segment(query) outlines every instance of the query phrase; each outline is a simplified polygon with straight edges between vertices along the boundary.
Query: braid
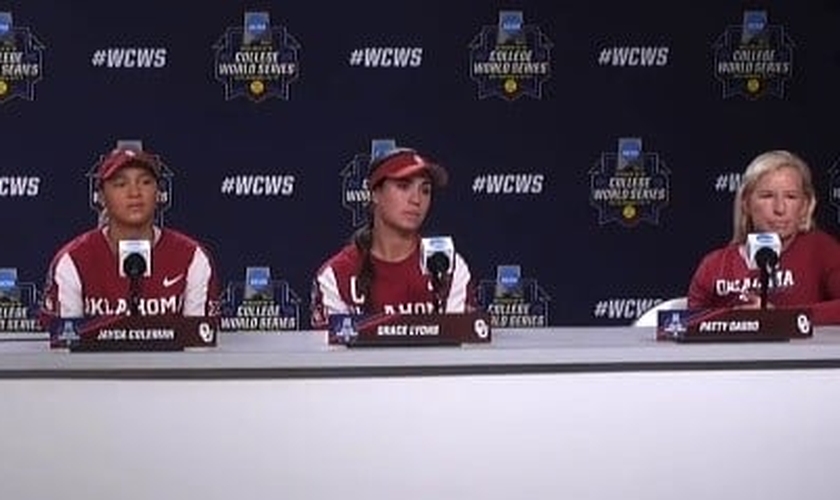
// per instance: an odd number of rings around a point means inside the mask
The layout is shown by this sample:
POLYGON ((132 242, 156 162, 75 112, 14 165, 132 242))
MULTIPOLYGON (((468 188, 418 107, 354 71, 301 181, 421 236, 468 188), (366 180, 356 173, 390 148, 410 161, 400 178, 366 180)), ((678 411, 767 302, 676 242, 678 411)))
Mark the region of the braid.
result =
POLYGON ((370 217, 367 223, 356 231, 353 236, 353 242, 362 256, 361 266, 357 278, 357 282, 360 292, 365 300, 362 306, 363 313, 369 313, 370 303, 370 294, 374 277, 374 268, 371 253, 373 238, 373 218, 370 217))
POLYGON ((97 227, 100 228, 104 227, 108 225, 110 219, 107 210, 103 207, 99 212, 97 227))
MULTIPOLYGON (((375 272, 371 252, 373 241, 374 218, 373 209, 373 204, 368 203, 368 221, 352 235, 352 242, 360 253, 362 258, 356 282, 358 287, 357 291, 362 295, 364 301, 361 307, 363 314, 371 314, 371 290, 375 277, 375 272)), ((417 153, 411 148, 395 148, 382 155, 372 159, 368 167, 368 181, 376 170, 393 157, 408 153, 417 153)), ((368 185, 368 190, 372 191, 377 188, 377 185, 368 185)))

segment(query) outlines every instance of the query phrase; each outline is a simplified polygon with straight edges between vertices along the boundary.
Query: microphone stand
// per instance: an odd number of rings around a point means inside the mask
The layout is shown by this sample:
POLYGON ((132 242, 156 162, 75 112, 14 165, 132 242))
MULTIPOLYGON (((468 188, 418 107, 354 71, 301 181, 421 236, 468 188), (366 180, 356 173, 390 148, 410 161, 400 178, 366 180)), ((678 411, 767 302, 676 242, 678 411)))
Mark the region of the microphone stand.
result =
POLYGON ((434 300, 434 314, 441 314, 445 313, 445 303, 443 295, 444 283, 445 281, 442 274, 438 273, 432 273, 432 285, 434 300))
POLYGON ((760 309, 764 311, 767 307, 768 297, 768 292, 770 277, 770 272, 767 266, 761 266, 760 271, 760 309))
POLYGON ((131 316, 139 316, 139 305, 141 293, 140 292, 140 280, 138 276, 130 276, 129 295, 129 308, 131 316))
POLYGON ((141 276, 145 273, 147 264, 145 259, 140 253, 132 253, 127 256, 123 263, 123 270, 129 279, 129 292, 128 303, 130 315, 135 316, 139 316, 139 306, 141 294, 141 276))

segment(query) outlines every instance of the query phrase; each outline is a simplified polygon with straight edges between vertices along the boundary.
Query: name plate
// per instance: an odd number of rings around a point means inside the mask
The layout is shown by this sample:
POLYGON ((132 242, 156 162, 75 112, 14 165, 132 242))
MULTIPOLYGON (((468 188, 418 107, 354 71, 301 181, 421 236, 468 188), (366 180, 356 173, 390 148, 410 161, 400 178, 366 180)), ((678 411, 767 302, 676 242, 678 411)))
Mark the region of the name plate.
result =
POLYGON ((691 311, 687 310, 674 310, 658 311, 656 340, 669 340, 679 342, 734 342, 767 341, 788 341, 792 339, 813 337, 813 327, 810 309, 804 308, 788 309, 691 311))
POLYGON ((332 315, 329 319, 328 343, 353 347, 372 346, 425 346, 460 345, 466 343, 489 343, 491 340, 490 313, 478 312, 469 313, 414 315, 392 314, 382 314, 371 316, 345 315, 332 315))
POLYGON ((72 352, 155 351, 181 351, 186 348, 203 347, 213 347, 217 346, 218 318, 210 317, 155 316, 103 316, 105 317, 72 319, 64 318, 55 318, 50 321, 50 347, 56 349, 68 349, 72 352))

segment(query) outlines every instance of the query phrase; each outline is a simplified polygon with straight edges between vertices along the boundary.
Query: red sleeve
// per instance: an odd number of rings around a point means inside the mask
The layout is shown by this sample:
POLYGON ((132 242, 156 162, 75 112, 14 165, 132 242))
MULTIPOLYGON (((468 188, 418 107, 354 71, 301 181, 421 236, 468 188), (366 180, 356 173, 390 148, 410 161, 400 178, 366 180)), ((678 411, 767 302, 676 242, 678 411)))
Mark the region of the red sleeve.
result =
POLYGON ((319 269, 313 281, 310 296, 310 324, 313 329, 326 329, 329 324, 329 316, 339 314, 352 314, 358 312, 349 302, 345 301, 342 295, 340 283, 348 281, 348 275, 344 269, 346 262, 341 262, 342 253, 328 261, 319 269))
POLYGON ((840 324, 840 299, 837 300, 825 301, 810 305, 812 317, 812 322, 816 325, 833 325, 840 324))
POLYGON ((687 295, 687 307, 690 309, 707 309, 712 307, 714 303, 714 293, 713 284, 714 276, 712 276, 713 263, 717 258, 719 250, 707 255, 702 259, 693 276, 690 283, 687 295))
POLYGON ((817 257, 814 261, 818 267, 812 271, 819 274, 820 280, 821 294, 824 300, 811 305, 813 323, 820 325, 840 324, 840 244, 832 235, 824 234, 817 241, 815 252, 817 257))
POLYGON ((75 261, 66 246, 58 252, 51 262, 47 275, 39 311, 40 324, 46 329, 53 318, 71 318, 84 317, 83 283, 75 261))
POLYGON ((44 289, 41 299, 38 306, 37 316, 38 322, 42 329, 48 331, 52 323, 58 316, 56 303, 58 298, 57 289, 53 276, 54 270, 54 261, 50 266, 45 280, 44 289))

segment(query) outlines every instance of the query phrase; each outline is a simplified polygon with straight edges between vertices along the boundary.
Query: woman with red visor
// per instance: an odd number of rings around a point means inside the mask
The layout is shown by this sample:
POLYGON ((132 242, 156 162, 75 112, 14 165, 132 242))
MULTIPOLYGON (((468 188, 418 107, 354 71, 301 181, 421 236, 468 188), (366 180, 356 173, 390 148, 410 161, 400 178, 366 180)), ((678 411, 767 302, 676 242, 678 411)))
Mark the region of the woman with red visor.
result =
POLYGON ((148 274, 141 277, 136 314, 145 315, 214 316, 218 314, 219 294, 217 275, 209 254, 201 243, 181 232, 156 226, 154 222, 161 176, 161 166, 156 157, 140 150, 117 148, 106 156, 96 172, 98 194, 105 214, 100 219, 100 226, 82 233, 66 244, 57 252, 49 268, 41 318, 46 321, 53 317, 70 318, 122 315, 131 314, 128 300, 130 280, 121 274, 118 248, 120 240, 149 240, 152 257, 148 274))
MULTIPOLYGON (((435 311, 435 297, 429 276, 423 274, 420 263, 420 230, 428 214, 434 189, 446 187, 449 176, 444 168, 427 160, 412 149, 397 148, 371 162, 367 180, 370 193, 370 216, 368 224, 354 234, 351 242, 321 266, 313 283, 312 300, 312 328, 327 328, 329 316, 335 314, 367 314, 382 313, 429 314, 435 311)), ((470 269, 464 259, 456 252, 453 273, 448 285, 443 312, 452 313, 469 312, 475 308, 475 296, 470 269)))

